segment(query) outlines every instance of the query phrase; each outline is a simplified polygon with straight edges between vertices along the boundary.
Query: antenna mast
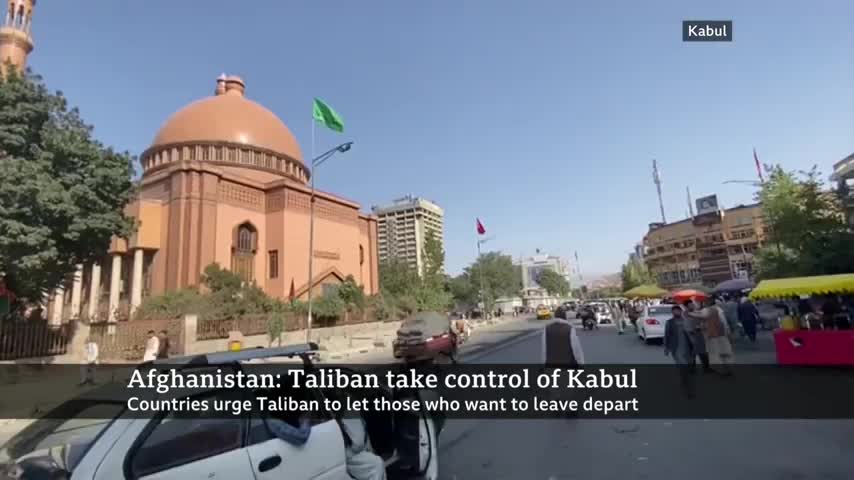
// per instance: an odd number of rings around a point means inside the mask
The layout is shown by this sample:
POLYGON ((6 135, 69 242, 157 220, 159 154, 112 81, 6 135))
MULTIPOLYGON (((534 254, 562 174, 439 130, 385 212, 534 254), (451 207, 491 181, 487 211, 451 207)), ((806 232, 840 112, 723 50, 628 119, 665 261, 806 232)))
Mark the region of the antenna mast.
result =
POLYGON ((662 222, 666 224, 667 223, 663 203, 661 189, 661 181, 658 169, 656 160, 653 158, 653 180, 656 186, 662 222))
POLYGON ((689 186, 686 186, 686 190, 688 206, 689 207, 690 217, 692 218, 694 217, 694 213, 692 199, 689 186))

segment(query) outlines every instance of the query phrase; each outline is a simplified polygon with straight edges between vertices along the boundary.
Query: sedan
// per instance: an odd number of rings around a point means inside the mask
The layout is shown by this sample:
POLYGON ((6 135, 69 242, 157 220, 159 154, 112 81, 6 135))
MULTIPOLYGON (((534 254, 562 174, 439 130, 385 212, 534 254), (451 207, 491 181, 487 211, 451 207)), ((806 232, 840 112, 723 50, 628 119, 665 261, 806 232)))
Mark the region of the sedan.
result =
POLYGON ((672 316, 672 305, 652 305, 644 308, 638 320, 637 324, 638 336, 646 343, 650 343, 651 340, 664 337, 666 323, 672 316))

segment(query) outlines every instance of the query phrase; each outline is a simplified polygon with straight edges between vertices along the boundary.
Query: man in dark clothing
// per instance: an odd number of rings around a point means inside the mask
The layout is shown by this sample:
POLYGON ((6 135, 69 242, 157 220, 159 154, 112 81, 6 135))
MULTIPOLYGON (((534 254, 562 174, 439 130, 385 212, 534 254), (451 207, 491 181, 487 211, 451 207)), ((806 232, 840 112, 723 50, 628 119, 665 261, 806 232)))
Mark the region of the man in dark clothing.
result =
POLYGON ((738 307, 738 317, 746 335, 752 343, 756 343, 757 329, 757 325, 759 314, 756 306, 752 303, 748 297, 743 297, 738 307))
MULTIPOLYGON (((692 364, 696 369, 696 357, 700 358, 703 373, 712 373, 713 371, 711 367, 703 330, 703 320, 693 318, 687 315, 683 315, 684 321, 684 329, 687 333, 689 339, 691 339, 694 356, 692 356, 692 364)), ((684 308, 684 313, 694 313, 697 309, 696 301, 685 301, 684 308)))
MULTIPOLYGON (((546 371, 556 368, 565 369, 571 369, 578 368, 584 364, 584 358, 577 332, 567 320, 556 320, 544 328, 542 348, 543 354, 543 363, 546 371)), ((572 389, 558 388, 549 391, 549 395, 556 400, 572 400, 572 389)), ((568 411, 564 414, 569 417, 575 416, 577 412, 568 411)))
POLYGON ((159 349, 157 353, 157 359, 164 359, 168 358, 169 354, 170 345, 168 335, 165 330, 161 330, 159 334, 159 349))
POLYGON ((823 329, 828 330, 834 329, 836 321, 835 320, 836 315, 840 314, 842 310, 834 295, 828 295, 822 306, 822 325, 823 329))
POLYGON ((663 343, 665 355, 671 357, 674 361, 678 370, 683 391, 687 397, 692 398, 695 396, 694 372, 695 353, 693 349, 693 343, 688 333, 685 329, 685 320, 682 314, 682 308, 678 305, 672 306, 672 317, 665 323, 665 334, 663 343))

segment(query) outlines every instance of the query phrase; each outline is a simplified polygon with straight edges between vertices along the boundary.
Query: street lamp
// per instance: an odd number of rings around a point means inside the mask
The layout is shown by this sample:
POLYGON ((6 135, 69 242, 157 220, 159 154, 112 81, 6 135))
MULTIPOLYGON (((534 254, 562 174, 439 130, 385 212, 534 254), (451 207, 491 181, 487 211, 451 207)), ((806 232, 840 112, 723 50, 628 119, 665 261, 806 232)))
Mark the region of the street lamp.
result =
POLYGON ((347 142, 339 145, 318 156, 311 161, 311 184, 310 207, 310 225, 308 279, 308 306, 306 336, 306 343, 310 343, 311 339, 312 315, 312 298, 313 276, 313 253, 314 231, 315 180, 315 170, 324 162, 338 152, 345 153, 351 149, 353 142, 347 142))

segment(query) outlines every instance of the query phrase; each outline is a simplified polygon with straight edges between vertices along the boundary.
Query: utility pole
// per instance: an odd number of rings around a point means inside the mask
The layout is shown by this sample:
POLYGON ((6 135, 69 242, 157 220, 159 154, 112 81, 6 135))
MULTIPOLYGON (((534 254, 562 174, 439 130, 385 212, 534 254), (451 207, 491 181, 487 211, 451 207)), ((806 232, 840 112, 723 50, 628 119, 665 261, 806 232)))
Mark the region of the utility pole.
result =
POLYGON ((662 221, 665 225, 667 223, 663 204, 661 188, 661 181, 658 169, 656 160, 653 158, 653 180, 657 190, 658 199, 662 221))

